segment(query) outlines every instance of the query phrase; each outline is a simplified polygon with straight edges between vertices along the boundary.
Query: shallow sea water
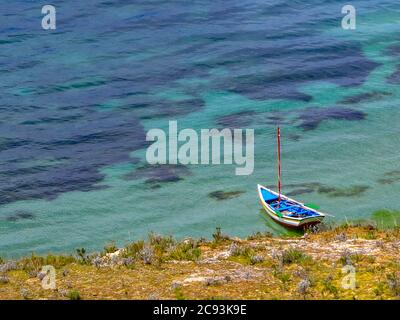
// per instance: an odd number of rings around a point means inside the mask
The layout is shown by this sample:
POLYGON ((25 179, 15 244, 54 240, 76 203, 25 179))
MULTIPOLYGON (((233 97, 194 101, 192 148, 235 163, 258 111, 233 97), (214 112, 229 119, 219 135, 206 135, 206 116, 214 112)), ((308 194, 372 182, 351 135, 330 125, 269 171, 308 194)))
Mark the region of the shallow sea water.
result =
POLYGON ((218 225, 229 235, 244 236, 256 231, 288 232, 269 221, 261 211, 256 192, 257 182, 273 187, 276 182, 275 127, 279 124, 282 129, 283 192, 303 201, 318 204, 322 211, 335 215, 334 221, 368 219, 374 211, 383 208, 396 209, 400 207, 399 131, 400 69, 398 65, 400 53, 400 6, 397 0, 352 1, 358 12, 356 30, 343 30, 340 26, 342 1, 231 1, 227 3, 202 0, 194 4, 177 1, 135 1, 134 5, 121 1, 57 1, 57 31, 48 32, 41 29, 40 6, 34 2, 18 1, 1 5, 0 42, 0 256, 17 256, 34 252, 69 252, 76 248, 99 249, 110 240, 120 244, 146 236, 149 231, 181 237, 209 237, 218 225), (255 170, 251 176, 234 176, 235 165, 190 165, 186 167, 148 167, 145 162, 146 132, 152 128, 168 129, 168 120, 178 120, 178 128, 255 128, 255 170), (212 198, 209 194, 218 190, 243 192, 234 198, 223 200, 212 198))

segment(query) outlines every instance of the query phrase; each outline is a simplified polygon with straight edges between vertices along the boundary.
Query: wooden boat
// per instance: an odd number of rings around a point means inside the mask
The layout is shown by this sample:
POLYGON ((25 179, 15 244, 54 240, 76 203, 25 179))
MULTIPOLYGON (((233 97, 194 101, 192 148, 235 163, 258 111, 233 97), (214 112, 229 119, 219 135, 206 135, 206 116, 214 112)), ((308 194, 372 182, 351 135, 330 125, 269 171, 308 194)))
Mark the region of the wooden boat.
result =
POLYGON ((297 201, 277 193, 261 185, 258 185, 258 192, 261 203, 269 216, 277 222, 286 227, 299 229, 303 229, 319 223, 324 219, 326 215, 297 201))
POLYGON ((281 194, 280 163, 280 129, 278 126, 277 133, 278 177, 278 193, 264 186, 258 184, 258 194, 263 207, 267 213, 273 220, 286 227, 299 229, 303 229, 312 226, 321 222, 327 215, 309 207, 302 203, 281 194))

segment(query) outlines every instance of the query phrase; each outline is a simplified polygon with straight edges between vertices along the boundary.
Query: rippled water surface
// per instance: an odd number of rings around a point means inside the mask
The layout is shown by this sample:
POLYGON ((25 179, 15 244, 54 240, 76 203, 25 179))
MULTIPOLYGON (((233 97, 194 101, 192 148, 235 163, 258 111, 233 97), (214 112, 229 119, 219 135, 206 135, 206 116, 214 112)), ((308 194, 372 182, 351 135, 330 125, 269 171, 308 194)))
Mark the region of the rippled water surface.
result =
POLYGON ((396 0, 352 1, 357 10, 357 30, 344 30, 340 27, 342 1, 322 0, 228 1, 122 1, 54 1, 57 11, 57 31, 46 31, 41 28, 41 6, 33 1, 11 1, 0 6, 0 255, 15 256, 32 252, 61 252, 83 247, 93 250, 114 239, 119 244, 144 236, 150 231, 182 237, 209 237, 217 225, 229 234, 241 236, 257 231, 286 232, 265 218, 261 212, 255 189, 257 183, 274 186, 276 178, 274 129, 278 123, 282 127, 283 191, 302 201, 317 203, 323 211, 334 214, 337 221, 368 218, 375 209, 400 207, 399 129, 400 75, 400 3, 396 0), (249 176, 234 176, 235 165, 185 166, 148 166, 145 161, 146 131, 152 128, 168 129, 168 120, 177 120, 179 128, 255 128, 255 172, 249 176), (233 192, 226 200, 219 197, 221 190, 233 192))

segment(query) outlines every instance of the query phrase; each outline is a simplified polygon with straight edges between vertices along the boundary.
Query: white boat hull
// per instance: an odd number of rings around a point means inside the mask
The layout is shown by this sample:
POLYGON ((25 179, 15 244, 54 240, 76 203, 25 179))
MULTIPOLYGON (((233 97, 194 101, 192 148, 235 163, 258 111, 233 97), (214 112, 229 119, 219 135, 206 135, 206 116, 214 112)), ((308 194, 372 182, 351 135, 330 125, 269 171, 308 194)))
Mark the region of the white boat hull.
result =
POLYGON ((262 187, 272 194, 278 195, 277 193, 263 186, 258 185, 258 192, 261 204, 268 215, 275 221, 287 227, 292 228, 304 228, 320 223, 326 215, 322 213, 310 208, 299 202, 283 195, 281 195, 281 199, 290 201, 294 202, 303 207, 316 213, 316 216, 304 217, 303 218, 289 217, 283 214, 280 217, 275 211, 264 199, 261 192, 262 187))

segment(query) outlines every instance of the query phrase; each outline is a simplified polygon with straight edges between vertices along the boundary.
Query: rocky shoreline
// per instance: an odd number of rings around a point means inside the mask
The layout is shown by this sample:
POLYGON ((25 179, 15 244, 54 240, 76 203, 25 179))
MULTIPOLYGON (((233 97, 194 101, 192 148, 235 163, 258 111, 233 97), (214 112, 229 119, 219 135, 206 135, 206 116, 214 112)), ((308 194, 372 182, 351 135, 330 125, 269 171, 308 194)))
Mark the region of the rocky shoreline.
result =
POLYGON ((269 234, 255 234, 245 239, 231 238, 217 229, 212 241, 189 239, 175 241, 172 237, 150 234, 148 241, 138 241, 119 248, 112 244, 106 246, 102 252, 89 254, 83 249, 78 249, 75 255, 55 255, 26 257, 16 261, 5 261, 0 259, 0 299, 210 299, 400 299, 400 228, 379 229, 372 225, 346 225, 323 231, 314 230, 299 237, 274 237, 269 234), (55 269, 53 277, 46 271, 45 265, 55 269))

